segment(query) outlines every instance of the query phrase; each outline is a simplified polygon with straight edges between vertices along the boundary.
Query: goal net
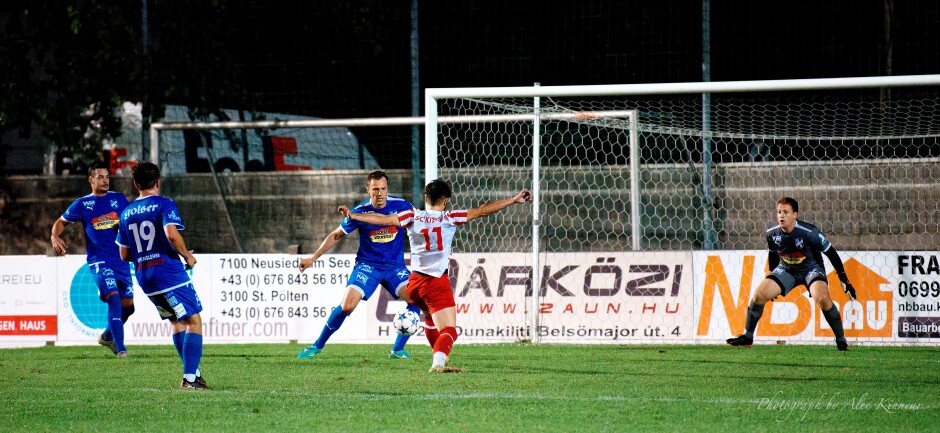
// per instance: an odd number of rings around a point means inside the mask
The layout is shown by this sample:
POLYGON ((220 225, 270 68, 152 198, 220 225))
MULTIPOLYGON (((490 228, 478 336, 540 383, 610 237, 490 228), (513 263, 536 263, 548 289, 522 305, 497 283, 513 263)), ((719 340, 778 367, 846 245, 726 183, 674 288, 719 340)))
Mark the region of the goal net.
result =
MULTIPOLYGON (((775 199, 788 195, 800 201, 800 219, 817 225, 839 251, 859 296, 855 301, 842 294, 828 259, 824 259, 834 302, 839 306, 850 342, 893 343, 940 342, 940 292, 937 246, 940 242, 940 79, 936 76, 761 82, 427 90, 426 176, 446 179, 454 189, 453 208, 468 208, 530 188, 536 193, 533 206, 516 206, 458 229, 450 275, 457 300, 463 339, 480 342, 513 341, 625 343, 718 342, 741 331, 748 300, 767 271, 765 230, 775 223, 775 199), (528 114, 528 120, 477 122, 441 122, 448 116, 494 116, 528 114), (632 112, 636 115, 604 116, 601 112, 632 112)), ((832 333, 803 287, 768 305, 758 328, 758 338, 815 344, 831 343, 832 333)))

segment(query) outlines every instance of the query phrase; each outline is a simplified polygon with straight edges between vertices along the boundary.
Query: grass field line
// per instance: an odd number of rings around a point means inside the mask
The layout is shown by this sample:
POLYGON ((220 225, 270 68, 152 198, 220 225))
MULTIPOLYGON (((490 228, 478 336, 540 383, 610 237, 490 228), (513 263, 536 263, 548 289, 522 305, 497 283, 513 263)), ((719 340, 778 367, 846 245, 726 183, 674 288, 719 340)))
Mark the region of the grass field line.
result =
MULTIPOLYGON (((663 396, 653 397, 613 395, 584 397, 560 395, 549 395, 537 393, 454 393, 450 394, 376 393, 348 393, 305 391, 286 391, 257 389, 251 390, 210 390, 204 394, 244 395, 246 394, 292 396, 316 398, 347 399, 351 398, 363 401, 393 400, 405 398, 411 400, 491 400, 495 399, 512 400, 589 402, 680 403, 722 405, 739 405, 782 408, 805 408, 833 402, 838 408, 884 409, 894 411, 915 411, 940 409, 940 403, 906 402, 889 399, 877 399, 866 402, 862 399, 835 400, 815 399, 790 399, 773 397, 745 398, 720 397, 716 398, 696 398, 663 396)), ((166 389, 146 388, 132 389, 139 392, 165 393, 166 389)))
MULTIPOLYGON (((662 396, 658 397, 616 396, 604 396, 582 397, 559 395, 504 393, 469 393, 467 394, 405 394, 401 395, 383 394, 363 394, 363 400, 375 400, 396 399, 404 397, 419 400, 454 399, 465 399, 469 400, 478 399, 490 400, 495 399, 507 399, 536 400, 594 402, 614 401, 621 402, 681 403, 728 405, 766 405, 770 403, 780 406, 804 406, 818 403, 819 400, 751 398, 733 398, 725 397, 700 399, 696 398, 662 396)), ((912 410, 920 410, 940 408, 940 404, 908 403, 894 401, 890 403, 912 410)), ((312 393, 324 397, 328 396, 347 397, 350 394, 330 393, 332 394, 312 393)))

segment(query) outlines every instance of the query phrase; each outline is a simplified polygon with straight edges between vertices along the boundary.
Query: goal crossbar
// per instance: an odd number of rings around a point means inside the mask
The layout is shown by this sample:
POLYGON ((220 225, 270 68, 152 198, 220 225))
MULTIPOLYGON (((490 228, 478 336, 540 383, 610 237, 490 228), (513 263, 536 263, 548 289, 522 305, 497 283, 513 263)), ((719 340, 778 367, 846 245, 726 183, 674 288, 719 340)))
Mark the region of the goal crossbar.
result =
POLYGON ((783 91, 891 87, 908 87, 936 85, 940 84, 940 74, 918 75, 840 78, 710 82, 695 82, 607 85, 549 86, 493 87, 465 88, 426 88, 426 98, 437 99, 450 98, 543 97, 572 96, 639 95, 740 92, 783 91))

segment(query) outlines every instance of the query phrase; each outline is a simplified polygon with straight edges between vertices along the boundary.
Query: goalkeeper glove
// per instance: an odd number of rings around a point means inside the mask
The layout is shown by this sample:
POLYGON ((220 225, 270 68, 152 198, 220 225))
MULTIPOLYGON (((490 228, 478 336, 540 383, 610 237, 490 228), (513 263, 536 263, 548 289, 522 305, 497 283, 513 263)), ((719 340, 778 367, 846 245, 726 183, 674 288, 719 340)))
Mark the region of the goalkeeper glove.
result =
POLYGON ((853 286, 849 283, 844 281, 842 281, 842 287, 845 293, 849 295, 852 300, 856 300, 856 291, 853 286))

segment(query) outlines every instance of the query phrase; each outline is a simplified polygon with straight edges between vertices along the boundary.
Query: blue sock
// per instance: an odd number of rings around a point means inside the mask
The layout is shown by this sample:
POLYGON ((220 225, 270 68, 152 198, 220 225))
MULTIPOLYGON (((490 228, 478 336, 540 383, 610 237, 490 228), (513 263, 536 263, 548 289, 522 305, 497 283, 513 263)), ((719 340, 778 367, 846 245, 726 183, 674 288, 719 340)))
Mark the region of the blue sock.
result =
POLYGON ((184 341, 187 334, 185 330, 180 332, 172 335, 173 342, 176 349, 181 360, 185 361, 183 354, 183 349, 184 341))
POLYGON ((113 341, 113 336, 110 327, 110 321, 111 317, 110 308, 110 304, 108 300, 103 300, 106 304, 107 311, 106 316, 107 322, 104 330, 102 336, 105 340, 109 341, 113 341))
POLYGON ((184 347, 182 353, 184 368, 184 375, 192 374, 194 378, 202 356, 203 348, 203 338, 201 334, 191 333, 186 333, 182 346, 184 347))
POLYGON ((120 297, 116 295, 112 295, 107 299, 108 309, 107 317, 108 319, 108 324, 105 338, 114 342, 116 346, 116 352, 127 351, 124 342, 124 327, 121 318, 122 307, 120 297))
POLYGON ((315 347, 319 349, 323 348, 328 340, 336 330, 338 330, 344 321, 349 315, 342 310, 341 306, 337 306, 332 311, 319 337, 314 344, 315 347))
MULTIPOLYGON (((133 314, 135 310, 135 306, 125 306, 124 307, 122 303, 121 314, 121 319, 122 323, 126 323, 129 317, 133 314)), ((103 333, 104 339, 110 341, 114 341, 114 340, 110 326, 106 327, 103 333)), ((109 326, 110 324, 110 315, 109 317, 109 326)))
MULTIPOLYGON (((404 349, 405 346, 410 337, 402 334, 397 334, 394 345, 393 346, 392 351, 396 352, 404 349)), ((409 303, 406 308, 411 311, 414 312, 420 316, 421 312, 419 308, 414 305, 409 303)))

